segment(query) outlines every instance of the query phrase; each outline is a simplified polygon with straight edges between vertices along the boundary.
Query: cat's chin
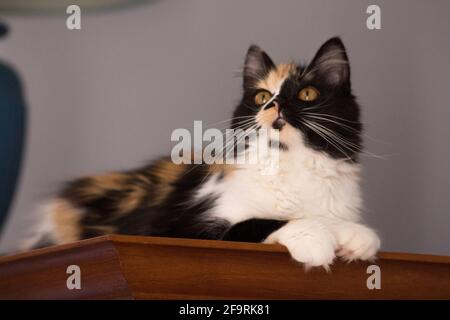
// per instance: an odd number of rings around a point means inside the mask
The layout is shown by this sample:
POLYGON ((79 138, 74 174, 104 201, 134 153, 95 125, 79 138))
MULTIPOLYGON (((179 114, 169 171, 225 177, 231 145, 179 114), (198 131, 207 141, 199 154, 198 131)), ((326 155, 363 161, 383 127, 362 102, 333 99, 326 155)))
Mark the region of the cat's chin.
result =
POLYGON ((297 143, 301 143, 301 134, 298 129, 294 128, 292 125, 287 122, 278 130, 279 138, 280 145, 291 146, 295 145, 297 143))
POLYGON ((296 129, 291 126, 290 124, 283 120, 284 122, 281 126, 281 123, 279 128, 273 125, 278 119, 273 121, 273 124, 266 124, 261 127, 261 130, 263 130, 270 135, 269 144, 270 148, 276 148, 276 146, 282 151, 288 151, 290 145, 293 145, 295 141, 296 141, 294 137, 297 136, 296 139, 298 139, 299 134, 296 129))

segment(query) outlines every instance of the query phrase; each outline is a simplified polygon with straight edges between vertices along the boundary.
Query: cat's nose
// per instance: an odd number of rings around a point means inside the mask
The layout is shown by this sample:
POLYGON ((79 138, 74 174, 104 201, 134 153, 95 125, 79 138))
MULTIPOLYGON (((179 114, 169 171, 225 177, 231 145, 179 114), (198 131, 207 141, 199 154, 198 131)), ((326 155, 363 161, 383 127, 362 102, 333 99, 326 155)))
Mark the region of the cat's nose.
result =
POLYGON ((273 105, 276 111, 279 112, 280 110, 280 106, 278 102, 279 101, 274 100, 273 103, 273 105))

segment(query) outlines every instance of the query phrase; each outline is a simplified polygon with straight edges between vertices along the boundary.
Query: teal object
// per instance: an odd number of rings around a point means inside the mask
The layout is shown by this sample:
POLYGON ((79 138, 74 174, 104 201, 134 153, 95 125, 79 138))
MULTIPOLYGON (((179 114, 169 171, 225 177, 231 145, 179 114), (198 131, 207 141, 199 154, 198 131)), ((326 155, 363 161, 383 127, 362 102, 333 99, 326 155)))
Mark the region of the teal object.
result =
POLYGON ((22 92, 21 82, 16 72, 10 67, 4 63, 0 62, 0 231, 6 219, 14 195, 21 166, 25 135, 26 119, 26 110, 22 92))

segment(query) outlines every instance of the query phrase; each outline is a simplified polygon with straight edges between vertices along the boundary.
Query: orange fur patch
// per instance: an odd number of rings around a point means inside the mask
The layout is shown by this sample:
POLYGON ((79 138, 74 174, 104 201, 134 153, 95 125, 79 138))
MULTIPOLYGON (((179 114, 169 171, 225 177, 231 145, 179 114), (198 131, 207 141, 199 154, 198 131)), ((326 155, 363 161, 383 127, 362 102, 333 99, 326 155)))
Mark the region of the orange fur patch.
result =
POLYGON ((272 123, 272 122, 277 119, 278 115, 278 110, 280 109, 276 106, 265 110, 261 110, 257 115, 256 119, 258 123, 262 125, 269 124, 270 127, 272 123))
POLYGON ((156 163, 152 169, 153 174, 159 178, 161 182, 168 184, 172 183, 176 181, 182 172, 183 173, 187 168, 187 166, 183 164, 176 164, 169 160, 165 158, 165 159, 161 160, 156 163))
POLYGON ((257 87, 263 89, 267 90, 271 92, 275 92, 279 90, 283 81, 292 73, 296 71, 296 66, 293 64, 278 64, 275 70, 271 70, 265 79, 261 80, 257 83, 257 87))
POLYGON ((55 199, 51 205, 50 212, 50 216, 53 222, 55 230, 55 237, 58 243, 67 243, 76 241, 80 239, 81 234, 80 221, 83 216, 83 212, 79 209, 76 208, 67 201, 62 199, 55 199))
POLYGON ((122 189, 127 180, 128 176, 123 173, 108 173, 110 174, 101 175, 92 177, 92 182, 90 186, 90 193, 97 194, 102 194, 107 190, 118 190, 122 189))
POLYGON ((158 161, 152 169, 152 173, 159 179, 158 183, 154 185, 153 195, 152 199, 148 199, 151 201, 150 205, 158 205, 162 203, 173 190, 173 183, 187 170, 189 170, 189 167, 183 164, 176 164, 168 159, 163 159, 158 161))
POLYGON ((124 198, 120 200, 117 206, 117 214, 122 215, 120 214, 125 214, 130 212, 137 208, 142 202, 144 199, 147 193, 145 189, 141 186, 139 185, 135 185, 130 192, 128 192, 124 198))
POLYGON ((83 182, 82 186, 72 190, 73 193, 74 191, 81 202, 94 200, 94 199, 102 197, 108 190, 120 190, 126 185, 127 175, 123 173, 109 173, 107 174, 101 175, 82 178, 78 180, 83 182))

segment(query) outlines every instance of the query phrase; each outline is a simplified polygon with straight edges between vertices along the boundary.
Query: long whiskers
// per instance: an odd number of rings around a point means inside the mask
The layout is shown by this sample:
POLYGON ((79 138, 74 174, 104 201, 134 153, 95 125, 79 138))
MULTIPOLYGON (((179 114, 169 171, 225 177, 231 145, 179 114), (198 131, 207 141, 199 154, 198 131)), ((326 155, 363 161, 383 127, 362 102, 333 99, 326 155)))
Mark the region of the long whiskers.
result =
MULTIPOLYGON (((307 114, 302 114, 305 116, 309 118, 311 118, 323 121, 334 123, 350 131, 352 131, 360 134, 367 138, 372 140, 375 141, 380 141, 374 138, 373 138, 366 134, 361 132, 361 131, 335 120, 326 118, 326 116, 331 116, 333 115, 328 115, 326 114, 318 116, 319 115, 305 113, 307 114)), ((379 155, 377 155, 371 152, 364 150, 361 149, 361 147, 349 141, 336 133, 330 129, 316 122, 318 125, 329 131, 333 134, 337 136, 335 137, 343 140, 343 142, 352 146, 357 149, 358 152, 378 158, 384 159, 386 157, 379 155)), ((336 117, 334 118, 338 118, 340 117, 336 117)))
POLYGON ((315 126, 316 125, 308 121, 303 121, 303 122, 306 126, 317 134, 321 137, 329 144, 333 146, 344 155, 346 156, 346 159, 344 160, 349 160, 353 162, 352 158, 340 147, 338 143, 337 143, 331 139, 330 139, 329 135, 325 133, 319 128, 315 126))
POLYGON ((347 125, 332 119, 329 119, 324 116, 320 115, 321 116, 306 113, 302 115, 306 116, 305 117, 318 120, 323 121, 334 123, 352 132, 361 133, 361 131, 351 127, 347 125))
POLYGON ((239 116, 227 119, 209 124, 208 124, 204 127, 209 128, 221 124, 221 126, 225 126, 229 127, 229 123, 231 123, 236 120, 240 120, 234 123, 237 125, 242 124, 248 121, 250 121, 254 119, 256 117, 253 115, 250 115, 246 116, 239 116))
POLYGON ((308 127, 341 152, 345 155, 349 156, 343 151, 346 150, 353 153, 360 153, 367 156, 383 159, 385 159, 384 157, 362 149, 360 146, 352 142, 330 129, 321 124, 316 121, 312 121, 312 118, 308 120, 304 118, 299 120, 308 127), (338 149, 336 143, 339 147, 338 149))

